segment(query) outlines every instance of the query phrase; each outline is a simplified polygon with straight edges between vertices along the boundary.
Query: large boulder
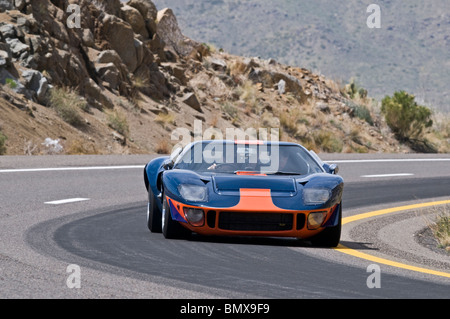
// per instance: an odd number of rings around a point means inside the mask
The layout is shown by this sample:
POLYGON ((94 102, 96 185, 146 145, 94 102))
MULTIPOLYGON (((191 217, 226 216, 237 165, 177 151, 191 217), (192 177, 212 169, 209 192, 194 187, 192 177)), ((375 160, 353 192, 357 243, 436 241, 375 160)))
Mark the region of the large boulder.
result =
POLYGON ((109 44, 110 48, 116 51, 120 57, 122 61, 127 67, 130 72, 134 72, 138 66, 138 59, 136 47, 138 43, 136 43, 134 36, 134 32, 130 24, 115 16, 106 14, 102 21, 101 32, 109 44))
POLYGON ((0 12, 3 12, 7 10, 11 10, 14 9, 14 0, 0 0, 0 12))
MULTIPOLYGON (((121 0, 96 0, 95 2, 107 13, 112 15, 119 16, 120 14, 121 4, 121 0)), ((94 1, 90 1, 88 2, 92 2, 94 1)))
POLYGON ((157 16, 158 11, 155 5, 152 1, 144 0, 130 0, 127 4, 132 7, 138 10, 142 16, 144 20, 146 28, 150 38, 152 38, 156 34, 157 28, 156 22, 157 16))
POLYGON ((99 53, 95 62, 95 66, 97 74, 101 80, 107 83, 110 89, 117 89, 122 94, 127 95, 129 84, 127 67, 123 64, 121 59, 117 52, 113 50, 106 50, 99 53))
POLYGON ((114 105, 112 101, 104 94, 103 89, 98 86, 92 79, 89 79, 84 85, 82 92, 86 97, 88 103, 92 106, 98 109, 102 110, 103 108, 112 109, 114 108, 114 105))
POLYGON ((12 53, 10 48, 8 44, 0 42, 0 67, 8 67, 11 65, 12 59, 12 53))
POLYGON ((159 38, 163 40, 166 45, 166 49, 171 49, 177 54, 183 57, 187 57, 191 55, 200 45, 199 43, 194 41, 183 35, 180 29, 176 18, 172 10, 168 8, 158 11, 157 20, 157 34, 159 38))
POLYGON ((195 93, 192 92, 187 94, 182 98, 182 100, 183 102, 195 110, 199 112, 202 112, 202 110, 200 102, 199 103, 197 96, 196 97, 195 93))
POLYGON ((138 9, 128 5, 124 5, 121 9, 123 19, 130 24, 134 32, 135 33, 142 36, 146 40, 149 36, 149 34, 147 30, 146 25, 144 18, 138 9))
POLYGON ((49 86, 48 81, 41 72, 34 70, 26 70, 22 72, 22 76, 24 83, 25 87, 32 92, 38 103, 45 104, 46 100, 46 96, 49 86))

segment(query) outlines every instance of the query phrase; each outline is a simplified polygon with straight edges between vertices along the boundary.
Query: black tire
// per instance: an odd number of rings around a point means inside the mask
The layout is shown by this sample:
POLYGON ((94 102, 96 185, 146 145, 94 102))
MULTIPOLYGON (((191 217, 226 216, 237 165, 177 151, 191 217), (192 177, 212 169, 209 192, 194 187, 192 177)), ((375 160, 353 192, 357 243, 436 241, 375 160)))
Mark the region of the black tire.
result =
POLYGON ((187 238, 190 233, 187 229, 180 225, 179 222, 173 220, 171 216, 170 207, 166 197, 163 193, 162 213, 162 217, 161 224, 162 232, 165 238, 170 239, 180 239, 187 238))
POLYGON ((156 202, 156 200, 151 188, 149 186, 148 190, 148 194, 149 200, 148 198, 147 217, 147 223, 148 229, 152 232, 156 233, 160 233, 162 232, 161 223, 161 219, 162 215, 161 210, 157 207, 156 202))
POLYGON ((337 247, 340 241, 342 224, 342 204, 340 204, 339 209, 338 224, 335 226, 326 228, 318 234, 314 236, 309 239, 313 246, 320 247, 337 247))

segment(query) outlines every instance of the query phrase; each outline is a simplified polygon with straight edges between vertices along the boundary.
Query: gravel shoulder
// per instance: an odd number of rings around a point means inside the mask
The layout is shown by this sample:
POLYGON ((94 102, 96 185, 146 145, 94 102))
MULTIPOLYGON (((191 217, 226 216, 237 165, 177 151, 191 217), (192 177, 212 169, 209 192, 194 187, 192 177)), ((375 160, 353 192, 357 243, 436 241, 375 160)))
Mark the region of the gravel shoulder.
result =
MULTIPOLYGON (((450 269, 450 255, 443 250, 438 248, 434 245, 435 241, 432 236, 431 232, 427 231, 429 223, 433 220, 439 212, 439 209, 429 209, 425 208, 405 211, 370 218, 345 224, 343 228, 342 243, 348 247, 371 255, 414 266, 419 267, 446 272, 448 273, 450 269)), ((381 209, 384 207, 377 207, 372 209, 369 207, 364 210, 360 209, 355 214, 381 209)), ((403 206, 419 202, 398 203, 394 206, 403 206)), ((448 198, 427 199, 428 202, 446 199, 448 198)))

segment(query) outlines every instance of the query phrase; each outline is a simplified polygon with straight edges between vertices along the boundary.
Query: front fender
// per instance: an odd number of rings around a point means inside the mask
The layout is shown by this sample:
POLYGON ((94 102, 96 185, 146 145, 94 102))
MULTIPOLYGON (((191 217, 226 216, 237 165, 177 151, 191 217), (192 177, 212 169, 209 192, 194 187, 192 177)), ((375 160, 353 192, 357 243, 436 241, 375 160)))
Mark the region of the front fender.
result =
POLYGON ((162 179, 165 191, 167 195, 174 199, 178 201, 185 202, 185 201, 181 196, 178 191, 178 185, 183 184, 189 184, 194 185, 205 186, 205 182, 203 181, 201 176, 194 172, 187 170, 176 169, 166 172, 168 173, 163 174, 162 179))
POLYGON ((161 187, 159 179, 162 172, 165 171, 164 165, 170 157, 165 156, 163 157, 159 157, 151 161, 145 166, 144 171, 144 181, 147 191, 150 187, 154 195, 157 196, 161 193, 161 187))

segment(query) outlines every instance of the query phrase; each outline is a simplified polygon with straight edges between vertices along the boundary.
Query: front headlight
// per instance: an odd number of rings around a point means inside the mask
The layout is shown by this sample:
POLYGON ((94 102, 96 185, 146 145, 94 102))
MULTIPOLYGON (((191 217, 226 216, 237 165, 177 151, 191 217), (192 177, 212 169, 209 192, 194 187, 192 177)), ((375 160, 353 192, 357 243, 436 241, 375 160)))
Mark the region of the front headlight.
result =
POLYGON ((331 196, 331 192, 329 189, 307 188, 303 190, 303 199, 305 204, 308 205, 317 205, 326 203, 330 198, 331 196))
POLYGON ((180 194, 185 200, 193 202, 203 202, 207 201, 207 189, 205 186, 186 184, 181 184, 178 186, 178 190, 180 194))
POLYGON ((323 223, 327 215, 327 212, 325 211, 321 212, 313 212, 309 213, 307 220, 307 228, 310 230, 314 230, 319 228, 323 223))
POLYGON ((204 224, 205 219, 204 215, 204 211, 200 209, 185 207, 184 210, 185 215, 188 221, 192 226, 199 227, 203 226, 204 224))

